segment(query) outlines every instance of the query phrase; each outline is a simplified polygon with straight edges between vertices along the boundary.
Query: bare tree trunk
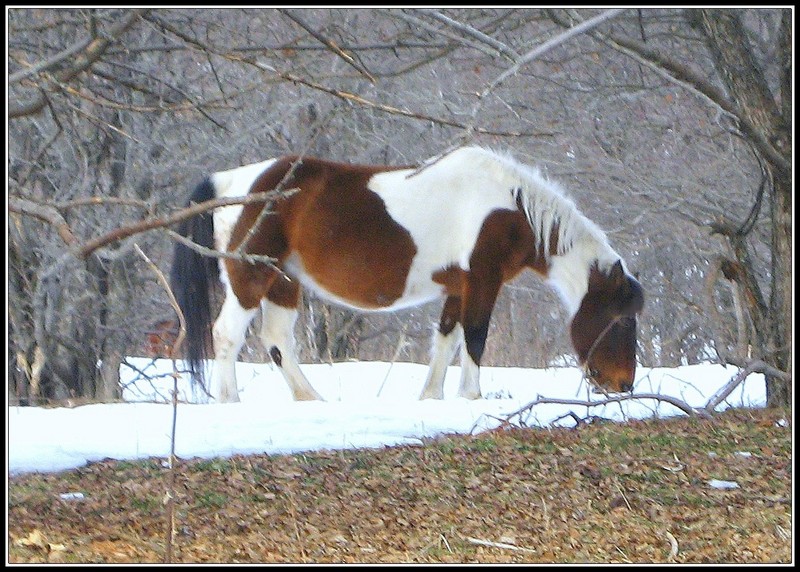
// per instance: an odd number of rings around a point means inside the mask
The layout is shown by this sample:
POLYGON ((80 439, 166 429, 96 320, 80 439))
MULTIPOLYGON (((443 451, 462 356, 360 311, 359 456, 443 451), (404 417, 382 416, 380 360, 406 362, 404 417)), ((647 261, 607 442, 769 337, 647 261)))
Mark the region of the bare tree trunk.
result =
MULTIPOLYGON (((696 22, 703 32, 721 78, 728 90, 740 122, 740 127, 764 162, 769 166, 771 210, 770 217, 772 234, 771 249, 771 289, 768 305, 759 302, 765 311, 753 317, 765 362, 782 371, 791 373, 791 312, 792 308, 791 277, 792 243, 791 210, 791 159, 792 140, 785 107, 779 107, 766 79, 751 50, 741 18, 741 10, 700 10, 696 15, 696 22)), ((767 406, 787 406, 791 404, 791 389, 788 383, 767 374, 767 406)), ((788 24, 788 9, 782 16, 780 45, 787 51, 781 57, 791 57, 791 28, 788 24)), ((741 248, 734 247, 740 262, 748 271, 750 263, 741 257, 748 253, 742 237, 728 236, 734 241, 742 240, 741 248)), ((790 83, 782 80, 780 100, 791 99, 790 83)), ((758 285, 747 286, 751 294, 758 294, 758 285)))
POLYGON ((358 356, 358 335, 363 328, 363 319, 357 312, 343 308, 327 306, 318 301, 311 302, 318 305, 317 318, 313 328, 313 343, 319 359, 330 362, 342 361, 349 358, 358 356))
MULTIPOLYGON (((792 289, 792 214, 791 181, 782 177, 776 177, 771 214, 773 231, 772 244, 773 263, 772 268, 772 293, 769 310, 772 342, 774 346, 773 360, 768 363, 783 371, 792 374, 792 365, 791 350, 793 346, 792 331, 792 310, 793 306, 792 289)), ((792 404, 792 388, 790 383, 771 376, 766 376, 767 386, 767 401, 769 406, 787 406, 792 404)))
POLYGON ((119 375, 122 356, 117 352, 112 351, 107 353, 104 357, 100 370, 100 383, 96 390, 96 398, 103 402, 108 402, 113 401, 120 397, 119 393, 119 375))

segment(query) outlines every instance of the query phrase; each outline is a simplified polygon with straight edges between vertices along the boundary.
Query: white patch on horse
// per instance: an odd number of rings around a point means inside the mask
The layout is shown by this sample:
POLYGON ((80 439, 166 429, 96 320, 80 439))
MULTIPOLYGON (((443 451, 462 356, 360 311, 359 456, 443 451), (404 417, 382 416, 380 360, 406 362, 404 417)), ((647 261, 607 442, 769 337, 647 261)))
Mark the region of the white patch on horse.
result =
MULTIPOLYGON (((262 313, 262 321, 260 335, 264 347, 272 356, 272 348, 277 349, 279 358, 275 363, 283 375, 289 387, 295 401, 308 400, 322 400, 322 398, 311 385, 302 371, 297 361, 294 334, 294 326, 298 316, 297 308, 286 308, 273 303, 264 298, 261 303, 262 313)), ((277 357, 273 355, 273 360, 277 357)))
MULTIPOLYGON (((246 196, 256 179, 277 160, 273 158, 260 162, 224 171, 215 172, 211 176, 211 181, 215 191, 216 198, 228 198, 246 196)), ((232 230, 243 209, 243 205, 232 205, 216 209, 213 213, 215 248, 220 251, 226 251, 232 230)), ((218 259, 220 270, 220 277, 224 284, 228 284, 228 279, 223 262, 223 258, 218 259)))
POLYGON ((456 353, 463 344, 464 339, 462 326, 459 322, 447 336, 436 330, 432 348, 428 374, 419 399, 443 399, 443 387, 447 369, 453 360, 456 353))
POLYGON ((408 231, 417 249, 406 282, 403 300, 428 300, 442 295, 442 287, 431 279, 433 274, 453 265, 469 271, 469 261, 484 221, 491 212, 498 209, 516 209, 508 184, 498 175, 497 162, 492 160, 493 155, 483 149, 470 147, 457 150, 417 173, 410 169, 375 174, 369 181, 368 188, 381 197, 390 216, 408 231))

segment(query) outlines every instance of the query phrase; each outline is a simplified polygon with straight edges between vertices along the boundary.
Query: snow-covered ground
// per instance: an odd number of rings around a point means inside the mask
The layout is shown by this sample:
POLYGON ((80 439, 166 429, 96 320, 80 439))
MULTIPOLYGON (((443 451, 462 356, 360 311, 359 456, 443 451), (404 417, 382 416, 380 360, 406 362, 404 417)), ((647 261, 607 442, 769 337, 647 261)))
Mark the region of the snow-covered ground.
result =
MULTIPOLYGON (((421 439, 447 433, 473 433, 492 428, 539 397, 601 401, 605 396, 588 391, 578 368, 531 369, 490 367, 481 368, 482 399, 473 401, 456 398, 460 368, 451 365, 445 381, 445 400, 417 400, 427 373, 427 365, 378 362, 347 362, 331 365, 302 365, 304 372, 326 402, 294 402, 280 373, 270 364, 237 364, 241 404, 213 404, 180 378, 176 436, 176 455, 181 458, 227 456, 237 454, 278 453, 419 443, 421 439)), ((172 361, 129 358, 139 371, 122 365, 125 403, 87 405, 71 408, 8 407, 7 462, 9 474, 60 471, 105 458, 132 459, 169 456, 173 411, 170 402, 172 361)), ((694 407, 701 407, 738 372, 735 368, 709 364, 672 368, 638 368, 634 394, 656 393, 677 398, 694 407)), ((541 404, 512 419, 528 426, 573 425, 575 421, 566 415, 570 410, 580 417, 592 415, 617 420, 685 415, 672 405, 649 398, 591 407, 541 404)), ((766 400, 763 375, 751 374, 716 410, 733 406, 764 407, 766 400)))

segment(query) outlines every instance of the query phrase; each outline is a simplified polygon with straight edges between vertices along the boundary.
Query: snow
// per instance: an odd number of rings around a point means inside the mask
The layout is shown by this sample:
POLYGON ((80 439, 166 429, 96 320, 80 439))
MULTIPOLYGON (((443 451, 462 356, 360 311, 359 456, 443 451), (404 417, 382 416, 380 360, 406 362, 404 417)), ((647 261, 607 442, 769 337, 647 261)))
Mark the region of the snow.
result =
MULTIPOLYGON (((606 396, 589 391, 577 367, 538 369, 481 367, 482 399, 473 401, 455 397, 461 368, 451 365, 445 380, 445 400, 418 400, 428 366, 409 363, 359 362, 300 366, 326 402, 294 402, 279 371, 270 364, 237 363, 241 403, 215 405, 180 376, 175 443, 176 456, 183 459, 225 457, 240 454, 280 454, 328 449, 369 448, 421 442, 425 439, 449 433, 469 434, 491 429, 510 418, 527 426, 575 425, 575 418, 566 415, 572 410, 579 417, 597 416, 619 421, 686 414, 672 405, 652 399, 639 399, 591 407, 543 403, 512 417, 537 398, 601 401, 606 396)), ((7 426, 7 468, 10 475, 32 472, 57 472, 107 458, 122 459, 169 458, 173 417, 171 397, 173 363, 169 360, 127 359, 139 372, 123 364, 121 373, 124 389, 123 402, 54 408, 9 406, 7 426)), ((656 393, 677 398, 694 407, 703 407, 739 370, 709 363, 675 368, 638 368, 634 394, 656 393)), ((765 385, 762 374, 752 374, 716 408, 766 406, 765 385)))

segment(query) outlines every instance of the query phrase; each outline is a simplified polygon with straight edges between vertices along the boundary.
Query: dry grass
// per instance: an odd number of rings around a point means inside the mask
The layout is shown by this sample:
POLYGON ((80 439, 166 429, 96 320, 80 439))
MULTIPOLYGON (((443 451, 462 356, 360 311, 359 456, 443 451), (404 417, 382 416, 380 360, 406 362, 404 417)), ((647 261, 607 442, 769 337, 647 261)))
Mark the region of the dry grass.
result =
MULTIPOLYGON (((174 562, 393 563, 445 562, 462 563, 538 562, 559 563, 787 563, 792 561, 792 433, 790 412, 778 410, 737 410, 718 415, 712 421, 690 418, 582 425, 575 429, 509 429, 473 436, 448 436, 418 445, 277 456, 262 455, 221 459, 179 461, 176 478, 174 562), (726 490, 709 487, 709 479, 736 481, 738 488, 726 490), (775 424, 786 418, 788 427, 775 424)), ((33 474, 9 479, 9 562, 130 563, 163 562, 165 551, 165 494, 168 471, 157 458, 134 462, 109 461, 55 474, 33 474), (83 500, 63 500, 61 493, 83 492, 83 500)))

